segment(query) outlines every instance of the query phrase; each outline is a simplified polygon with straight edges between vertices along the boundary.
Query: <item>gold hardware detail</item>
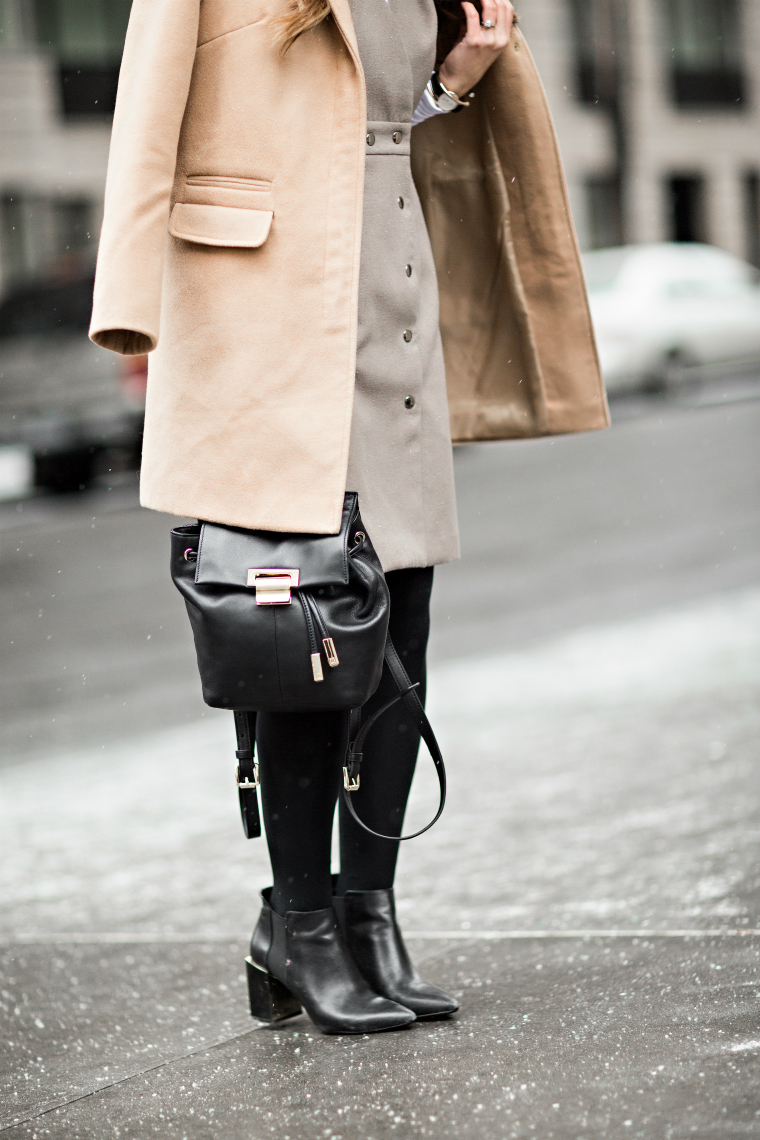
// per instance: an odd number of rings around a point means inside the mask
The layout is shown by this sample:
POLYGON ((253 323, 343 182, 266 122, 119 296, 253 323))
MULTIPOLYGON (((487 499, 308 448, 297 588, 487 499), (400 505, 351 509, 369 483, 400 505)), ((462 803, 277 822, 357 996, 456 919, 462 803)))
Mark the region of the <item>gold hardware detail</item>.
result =
POLYGON ((355 781, 351 778, 348 767, 343 766, 344 782, 345 791, 351 792, 359 790, 360 784, 360 775, 356 776, 355 781))
POLYGON ((313 678, 315 682, 322 682, 324 678, 320 654, 317 652, 310 655, 313 674, 313 678))
POLYGON ((322 640, 324 650, 328 665, 333 668, 339 664, 339 659, 335 647, 333 639, 330 636, 322 640))
POLYGON ((253 587, 255 591, 256 605, 291 604, 291 589, 299 585, 300 573, 299 569, 265 568, 252 568, 247 571, 246 587, 253 587))
POLYGON ((254 781, 252 782, 247 779, 240 781, 240 769, 238 764, 235 771, 237 788, 244 790, 254 789, 259 786, 259 767, 257 763, 254 763, 254 781))

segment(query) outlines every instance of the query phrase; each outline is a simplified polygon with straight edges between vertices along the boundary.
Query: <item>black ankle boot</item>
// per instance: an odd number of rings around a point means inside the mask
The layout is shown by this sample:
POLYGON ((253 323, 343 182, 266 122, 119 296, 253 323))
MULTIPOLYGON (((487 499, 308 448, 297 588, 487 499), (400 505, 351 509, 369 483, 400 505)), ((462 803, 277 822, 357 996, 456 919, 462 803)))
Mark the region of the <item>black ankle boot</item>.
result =
POLYGON ((260 1020, 274 1022, 296 1015, 303 1008, 322 1033, 363 1034, 403 1027, 415 1020, 415 1014, 407 1008, 374 992, 361 975, 347 951, 332 908, 310 912, 290 912, 283 918, 271 910, 268 890, 262 893, 262 911, 251 941, 250 957, 246 961, 252 1015, 260 1020))
POLYGON ((392 889, 361 892, 349 890, 344 897, 334 896, 334 908, 349 951, 364 978, 376 992, 411 1009, 419 1020, 445 1017, 459 1008, 455 999, 440 989, 423 980, 412 965, 395 916, 394 894, 392 889))

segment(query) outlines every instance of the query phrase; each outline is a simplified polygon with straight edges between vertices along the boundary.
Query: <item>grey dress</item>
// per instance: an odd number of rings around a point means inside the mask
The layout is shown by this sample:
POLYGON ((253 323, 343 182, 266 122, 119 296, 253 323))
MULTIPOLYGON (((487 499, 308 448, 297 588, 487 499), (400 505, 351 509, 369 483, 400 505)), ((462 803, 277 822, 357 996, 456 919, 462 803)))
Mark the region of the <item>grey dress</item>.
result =
POLYGON ((429 238, 410 169, 410 121, 435 63, 436 15, 433 0, 352 0, 351 6, 367 87, 368 113, 356 386, 346 489, 358 491, 362 517, 385 570, 429 566, 458 558, 459 550, 450 435, 443 356, 439 329, 437 281, 429 238))

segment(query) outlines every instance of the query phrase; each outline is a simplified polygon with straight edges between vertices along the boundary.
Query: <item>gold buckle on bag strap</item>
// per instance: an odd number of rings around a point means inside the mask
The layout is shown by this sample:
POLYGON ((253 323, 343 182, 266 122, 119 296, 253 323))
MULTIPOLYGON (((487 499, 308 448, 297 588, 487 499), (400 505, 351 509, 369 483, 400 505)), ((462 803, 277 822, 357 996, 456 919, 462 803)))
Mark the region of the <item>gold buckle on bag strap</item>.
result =
POLYGON ((240 770, 240 765, 236 765, 235 774, 236 784, 239 790, 254 790, 259 787, 260 783, 259 774, 259 765, 253 762, 253 782, 246 775, 241 781, 240 770))
POLYGON ((344 782, 344 787, 346 791, 351 792, 359 790, 360 784, 360 775, 352 776, 349 767, 345 766, 343 768, 344 782))

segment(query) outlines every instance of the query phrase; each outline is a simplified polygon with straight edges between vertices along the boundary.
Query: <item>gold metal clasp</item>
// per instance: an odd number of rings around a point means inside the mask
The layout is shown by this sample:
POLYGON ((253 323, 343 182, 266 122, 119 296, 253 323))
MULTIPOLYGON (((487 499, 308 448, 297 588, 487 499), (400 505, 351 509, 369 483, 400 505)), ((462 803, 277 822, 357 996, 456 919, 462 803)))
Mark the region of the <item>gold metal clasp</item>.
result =
POLYGON ((353 780, 350 774, 348 767, 344 766, 343 768, 344 780, 344 786, 347 792, 351 792, 359 790, 360 784, 360 775, 357 775, 353 780))
POLYGON ((299 585, 300 569, 264 568, 250 568, 247 572, 247 579, 246 586, 255 588, 255 599, 257 605, 292 604, 291 589, 299 585))
POLYGON ((260 782, 259 779, 259 767, 257 763, 254 763, 253 767, 254 773, 254 782, 249 781, 247 777, 241 781, 240 776, 240 768, 238 764, 235 771, 237 787, 242 790, 258 788, 260 782))

